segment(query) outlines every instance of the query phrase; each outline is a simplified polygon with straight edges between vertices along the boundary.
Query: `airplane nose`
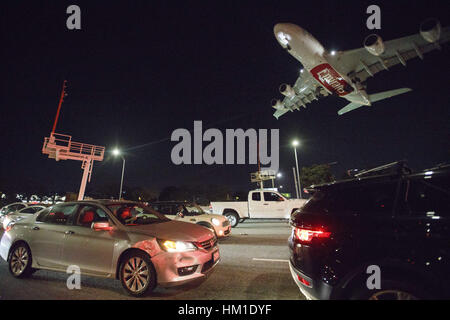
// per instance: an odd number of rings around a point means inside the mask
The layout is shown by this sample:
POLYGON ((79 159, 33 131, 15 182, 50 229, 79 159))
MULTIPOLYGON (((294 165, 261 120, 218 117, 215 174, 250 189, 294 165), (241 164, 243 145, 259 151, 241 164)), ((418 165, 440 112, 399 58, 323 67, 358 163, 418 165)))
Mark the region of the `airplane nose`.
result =
POLYGON ((295 35, 302 31, 302 29, 296 25, 289 23, 279 23, 274 26, 274 34, 277 40, 283 47, 287 47, 292 39, 295 35))

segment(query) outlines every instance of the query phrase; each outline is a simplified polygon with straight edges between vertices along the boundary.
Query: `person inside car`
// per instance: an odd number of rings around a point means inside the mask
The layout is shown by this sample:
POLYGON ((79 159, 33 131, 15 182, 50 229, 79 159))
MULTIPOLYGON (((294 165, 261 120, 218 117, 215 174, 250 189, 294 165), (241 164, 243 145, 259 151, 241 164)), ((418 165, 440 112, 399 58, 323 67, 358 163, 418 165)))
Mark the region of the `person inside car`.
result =
POLYGON ((133 223, 137 218, 138 217, 133 217, 132 213, 131 212, 132 207, 123 207, 119 209, 117 213, 117 216, 122 223, 126 225, 127 224, 133 223))
POLYGON ((177 217, 183 218, 184 216, 184 207, 181 205, 179 205, 177 209, 177 214, 176 212, 177 217))

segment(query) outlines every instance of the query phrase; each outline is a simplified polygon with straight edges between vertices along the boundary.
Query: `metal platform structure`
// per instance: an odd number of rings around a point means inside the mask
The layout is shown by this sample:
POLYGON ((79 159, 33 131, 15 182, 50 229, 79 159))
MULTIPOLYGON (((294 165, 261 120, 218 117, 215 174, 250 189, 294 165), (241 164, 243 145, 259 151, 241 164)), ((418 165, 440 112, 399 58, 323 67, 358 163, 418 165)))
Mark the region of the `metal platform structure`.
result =
POLYGON ((264 181, 271 180, 272 180, 272 189, 274 186, 274 180, 276 177, 276 172, 273 170, 262 170, 250 174, 250 178, 251 182, 256 183, 257 183, 262 190, 264 187, 264 181))
POLYGON ((69 135, 55 133, 56 128, 62 103, 64 99, 67 95, 65 90, 67 82, 65 79, 62 89, 58 107, 52 130, 49 137, 45 137, 42 149, 42 154, 47 154, 50 159, 55 159, 56 161, 65 160, 76 160, 82 162, 81 168, 83 169, 83 174, 78 196, 78 200, 83 200, 87 182, 90 182, 91 178, 94 161, 102 161, 104 157, 105 147, 72 141, 72 137, 69 135))
POLYGON ((84 197, 86 183, 91 181, 92 170, 94 161, 102 161, 104 157, 105 147, 82 143, 73 141, 71 136, 57 133, 51 133, 49 137, 45 137, 42 152, 43 154, 47 154, 50 159, 55 159, 56 161, 65 160, 75 160, 82 161, 83 176, 78 196, 78 200, 82 200, 84 197))

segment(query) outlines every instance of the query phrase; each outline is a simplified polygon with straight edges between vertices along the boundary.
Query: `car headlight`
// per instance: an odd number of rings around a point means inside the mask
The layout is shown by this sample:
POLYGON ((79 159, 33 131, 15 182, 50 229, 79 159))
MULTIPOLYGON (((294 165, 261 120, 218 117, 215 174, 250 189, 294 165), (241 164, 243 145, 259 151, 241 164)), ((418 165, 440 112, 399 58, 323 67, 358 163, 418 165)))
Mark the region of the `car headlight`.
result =
POLYGON ((5 217, 3 221, 3 228, 6 229, 9 223, 12 222, 13 222, 9 217, 5 217))
POLYGON ((195 245, 189 242, 180 241, 164 240, 158 240, 160 247, 164 250, 168 252, 182 252, 193 251, 197 249, 195 245))
POLYGON ((215 226, 219 226, 220 225, 220 221, 216 218, 212 218, 211 221, 215 226))

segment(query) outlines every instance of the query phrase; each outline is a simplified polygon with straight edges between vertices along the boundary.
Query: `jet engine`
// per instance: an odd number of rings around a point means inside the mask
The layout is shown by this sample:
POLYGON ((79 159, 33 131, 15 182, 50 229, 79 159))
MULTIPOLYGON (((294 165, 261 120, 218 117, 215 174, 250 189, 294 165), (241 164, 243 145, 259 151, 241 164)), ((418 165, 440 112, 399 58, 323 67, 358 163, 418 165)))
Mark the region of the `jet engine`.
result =
POLYGON ((281 84, 279 88, 280 93, 287 97, 291 98, 295 97, 296 94, 294 90, 290 85, 286 84, 281 84))
POLYGON ((441 30, 441 25, 439 21, 435 19, 428 19, 421 23, 420 28, 420 33, 423 38, 427 41, 431 43, 437 42, 440 38, 441 30))
POLYGON ((368 36, 367 36, 364 41, 364 46, 367 51, 373 55, 378 56, 379 56, 384 53, 385 49, 384 43, 381 37, 376 34, 372 34, 368 36))
POLYGON ((272 107, 277 110, 281 110, 285 109, 285 107, 281 101, 276 99, 273 99, 271 102, 272 107))

